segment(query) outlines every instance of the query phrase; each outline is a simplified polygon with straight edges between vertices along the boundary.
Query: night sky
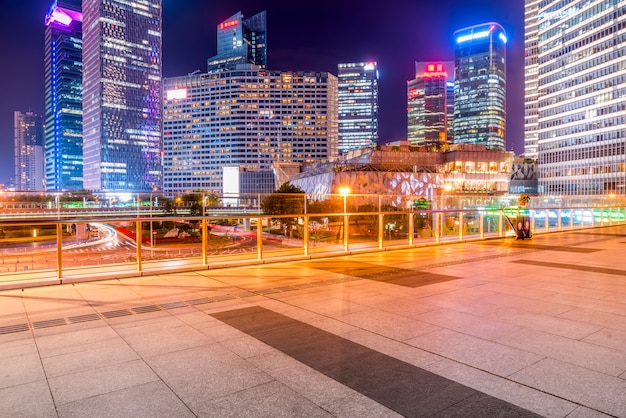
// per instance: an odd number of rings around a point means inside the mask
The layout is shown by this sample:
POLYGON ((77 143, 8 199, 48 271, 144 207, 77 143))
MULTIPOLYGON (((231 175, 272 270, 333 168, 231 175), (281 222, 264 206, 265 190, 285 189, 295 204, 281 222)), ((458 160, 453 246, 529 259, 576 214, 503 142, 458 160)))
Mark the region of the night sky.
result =
MULTIPOLYGON (((519 153, 523 152, 524 101, 523 96, 523 37, 524 1, 476 0, 471 1, 439 0, 317 0, 309 2, 296 2, 292 0, 163 0, 163 77, 184 75, 197 70, 206 71, 206 59, 216 53, 216 25, 241 10, 246 18, 267 9, 268 29, 268 69, 284 70, 328 71, 336 75, 338 62, 377 61, 379 68, 379 109, 380 143, 406 138, 406 81, 414 77, 414 61, 441 61, 453 59, 453 32, 461 28, 491 21, 499 22, 506 30, 509 41, 507 52, 507 149, 519 153)), ((0 101, 0 183, 8 184, 14 174, 13 137, 13 111, 31 111, 44 114, 44 16, 53 0, 6 1, 3 5, 3 23, 0 27, 0 79, 2 95, 0 101)))

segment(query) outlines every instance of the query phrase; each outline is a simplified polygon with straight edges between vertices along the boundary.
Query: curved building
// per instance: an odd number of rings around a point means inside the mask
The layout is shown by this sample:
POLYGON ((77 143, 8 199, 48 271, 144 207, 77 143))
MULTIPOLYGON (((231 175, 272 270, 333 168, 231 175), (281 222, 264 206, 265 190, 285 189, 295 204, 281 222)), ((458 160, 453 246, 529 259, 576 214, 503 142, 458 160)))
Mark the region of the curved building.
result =
POLYGON ((497 23, 490 22, 458 30, 454 33, 455 43, 454 129, 454 143, 484 144, 488 149, 501 150, 505 149, 506 115, 506 47, 507 39, 504 29, 497 23))

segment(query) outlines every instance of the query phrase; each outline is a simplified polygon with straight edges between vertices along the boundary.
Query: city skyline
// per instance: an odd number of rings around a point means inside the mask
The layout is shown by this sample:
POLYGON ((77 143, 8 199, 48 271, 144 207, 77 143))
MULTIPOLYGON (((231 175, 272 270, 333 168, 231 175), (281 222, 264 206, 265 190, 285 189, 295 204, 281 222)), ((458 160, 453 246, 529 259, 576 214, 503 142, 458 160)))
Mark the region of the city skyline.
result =
MULTIPOLYGON (((496 21, 506 29, 510 41, 507 52, 509 62, 508 85, 508 127, 507 148, 519 153, 523 152, 523 1, 510 5, 493 1, 463 2, 443 1, 436 4, 419 4, 403 0, 391 7, 373 1, 362 3, 321 1, 315 8, 293 5, 282 0, 254 1, 217 1, 210 4, 189 0, 163 0, 163 29, 164 77, 185 75, 196 70, 204 71, 207 59, 216 54, 215 39, 215 25, 242 9, 250 16, 266 9, 268 18, 268 69, 296 71, 328 71, 335 74, 338 62, 374 60, 380 64, 380 143, 406 139, 406 81, 414 76, 414 62, 422 60, 450 60, 453 56, 453 32, 460 28, 486 21, 496 21)), ((9 24, 0 31, 0 49, 16 63, 3 68, 1 79, 5 96, 0 105, 0 135, 6 147, 11 141, 13 110, 43 112, 44 103, 43 72, 43 18, 49 6, 49 1, 36 0, 34 5, 12 4, 7 9, 9 24)), ((0 182, 7 183, 13 174, 10 151, 0 156, 0 182)))

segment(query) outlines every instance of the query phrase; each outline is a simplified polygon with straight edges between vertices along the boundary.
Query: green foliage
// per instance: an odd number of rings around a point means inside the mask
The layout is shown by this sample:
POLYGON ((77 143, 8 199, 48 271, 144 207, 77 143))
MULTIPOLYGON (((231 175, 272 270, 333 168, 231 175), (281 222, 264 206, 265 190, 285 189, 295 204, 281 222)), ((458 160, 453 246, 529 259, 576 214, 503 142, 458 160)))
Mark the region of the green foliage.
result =
POLYGON ((301 214, 304 212, 304 204, 305 192, 297 186, 293 185, 289 182, 286 182, 278 189, 261 201, 261 207, 264 214, 271 215, 278 215, 301 214))

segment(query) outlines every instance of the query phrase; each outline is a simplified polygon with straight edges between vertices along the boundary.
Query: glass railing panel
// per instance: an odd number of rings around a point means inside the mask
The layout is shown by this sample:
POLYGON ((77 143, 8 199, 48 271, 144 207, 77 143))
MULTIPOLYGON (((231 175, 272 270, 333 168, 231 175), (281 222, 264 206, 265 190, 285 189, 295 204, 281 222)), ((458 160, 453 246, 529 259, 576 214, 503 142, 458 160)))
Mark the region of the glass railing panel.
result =
POLYGON ((376 248, 378 245, 379 217, 377 212, 373 212, 371 213, 359 213, 350 215, 349 220, 348 232, 349 236, 349 249, 357 249, 376 248))
POLYGON ((458 239, 461 226, 459 212, 453 211, 445 211, 441 213, 442 217, 441 228, 441 240, 447 240, 458 239))
POLYGON ((383 246, 386 247, 401 245, 408 245, 409 225, 409 216, 412 214, 400 213, 388 213, 383 215, 383 246))
POLYGON ((435 240, 435 232, 436 224, 435 219, 437 215, 430 211, 418 211, 413 214, 414 218, 414 243, 423 243, 432 241, 433 243, 435 240))
POLYGON ((262 244, 263 258, 278 257, 285 257, 302 256, 304 253, 304 231, 303 218, 299 217, 274 217, 270 218, 266 218, 267 222, 263 230, 263 239, 262 244))
POLYGON ((309 218, 309 253, 339 252, 343 251, 343 216, 316 216, 309 218))
POLYGON ((474 239, 480 236, 480 212, 476 211, 468 211, 463 213, 463 235, 464 239, 474 239))
MULTIPOLYGON (((39 224, 35 225, 17 224, 8 224, 0 227, 0 282, 4 281, 15 280, 17 275, 23 275, 34 272, 47 271, 49 276, 53 276, 57 266, 57 233, 55 224, 39 224)), ((67 230, 63 229, 63 240, 67 245, 75 243, 76 232, 74 227, 69 226, 67 230)))

